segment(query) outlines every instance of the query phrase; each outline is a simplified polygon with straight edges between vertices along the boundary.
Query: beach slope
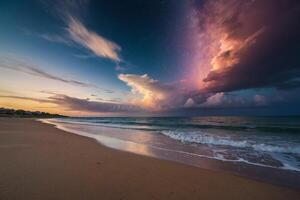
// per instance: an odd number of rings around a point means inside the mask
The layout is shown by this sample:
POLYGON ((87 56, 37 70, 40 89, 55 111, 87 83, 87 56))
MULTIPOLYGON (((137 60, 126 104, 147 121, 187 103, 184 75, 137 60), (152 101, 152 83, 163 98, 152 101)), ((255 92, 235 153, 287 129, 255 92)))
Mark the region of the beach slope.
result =
POLYGON ((50 199, 119 199, 223 199, 256 199, 271 200, 282 199, 300 199, 300 191, 256 181, 220 172, 215 172, 185 165, 174 162, 145 157, 115 150, 102 146, 94 140, 62 131, 57 129, 53 126, 30 119, 16 119, 0 118, 0 199, 6 200, 17 199, 41 199, 45 200, 50 199))

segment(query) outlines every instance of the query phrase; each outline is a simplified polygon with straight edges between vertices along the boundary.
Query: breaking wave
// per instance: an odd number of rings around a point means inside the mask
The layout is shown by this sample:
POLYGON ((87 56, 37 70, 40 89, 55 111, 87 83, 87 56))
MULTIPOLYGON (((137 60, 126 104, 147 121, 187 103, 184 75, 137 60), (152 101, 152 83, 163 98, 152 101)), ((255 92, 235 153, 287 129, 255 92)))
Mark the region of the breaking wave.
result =
POLYGON ((254 143, 254 141, 242 140, 236 140, 230 137, 213 136, 212 134, 203 133, 195 132, 170 131, 162 131, 161 133, 173 139, 178 140, 184 143, 195 143, 200 144, 215 145, 219 145, 235 147, 242 148, 251 148, 257 151, 275 152, 284 153, 291 153, 300 154, 300 145, 293 145, 288 144, 285 146, 280 146, 272 145, 261 143, 254 143))

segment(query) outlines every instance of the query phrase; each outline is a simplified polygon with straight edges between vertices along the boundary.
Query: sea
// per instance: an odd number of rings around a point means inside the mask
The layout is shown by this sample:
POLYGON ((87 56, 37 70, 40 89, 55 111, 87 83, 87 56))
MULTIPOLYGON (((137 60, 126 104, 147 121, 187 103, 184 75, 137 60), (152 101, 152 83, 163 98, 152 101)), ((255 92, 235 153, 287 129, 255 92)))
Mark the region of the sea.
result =
POLYGON ((90 117, 84 118, 80 117, 68 118, 43 119, 42 122, 53 124, 58 128, 68 132, 95 139, 101 144, 114 149, 157 158, 162 159, 169 160, 205 169, 216 171, 220 171, 271 183, 291 187, 300 188, 300 117, 246 117, 236 116, 232 117, 216 116, 210 116, 208 117, 90 117))

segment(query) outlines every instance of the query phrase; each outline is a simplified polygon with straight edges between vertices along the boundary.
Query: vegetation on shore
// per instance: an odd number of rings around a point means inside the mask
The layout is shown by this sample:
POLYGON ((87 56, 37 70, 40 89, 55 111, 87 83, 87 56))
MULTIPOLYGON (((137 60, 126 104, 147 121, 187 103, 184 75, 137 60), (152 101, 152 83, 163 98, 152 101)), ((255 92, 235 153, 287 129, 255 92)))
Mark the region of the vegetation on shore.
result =
POLYGON ((67 117, 62 115, 57 114, 53 114, 45 112, 35 111, 27 111, 19 109, 18 110, 5 108, 0 108, 0 117, 11 117, 28 118, 52 118, 67 117))

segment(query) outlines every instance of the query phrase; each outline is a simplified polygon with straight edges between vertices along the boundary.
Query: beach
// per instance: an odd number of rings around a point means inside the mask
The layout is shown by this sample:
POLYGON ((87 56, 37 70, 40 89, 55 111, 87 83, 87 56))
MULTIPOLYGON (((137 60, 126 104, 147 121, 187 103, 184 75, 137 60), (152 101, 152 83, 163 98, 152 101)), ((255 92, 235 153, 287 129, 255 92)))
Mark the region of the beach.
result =
POLYGON ((290 199, 300 199, 300 192, 295 189, 288 188, 248 179, 223 172, 219 172, 203 169, 174 162, 137 155, 108 148, 101 145, 95 140, 59 130, 52 125, 42 123, 33 119, 18 119, 0 118, 0 199, 6 200, 15 199, 265 199, 290 199))

